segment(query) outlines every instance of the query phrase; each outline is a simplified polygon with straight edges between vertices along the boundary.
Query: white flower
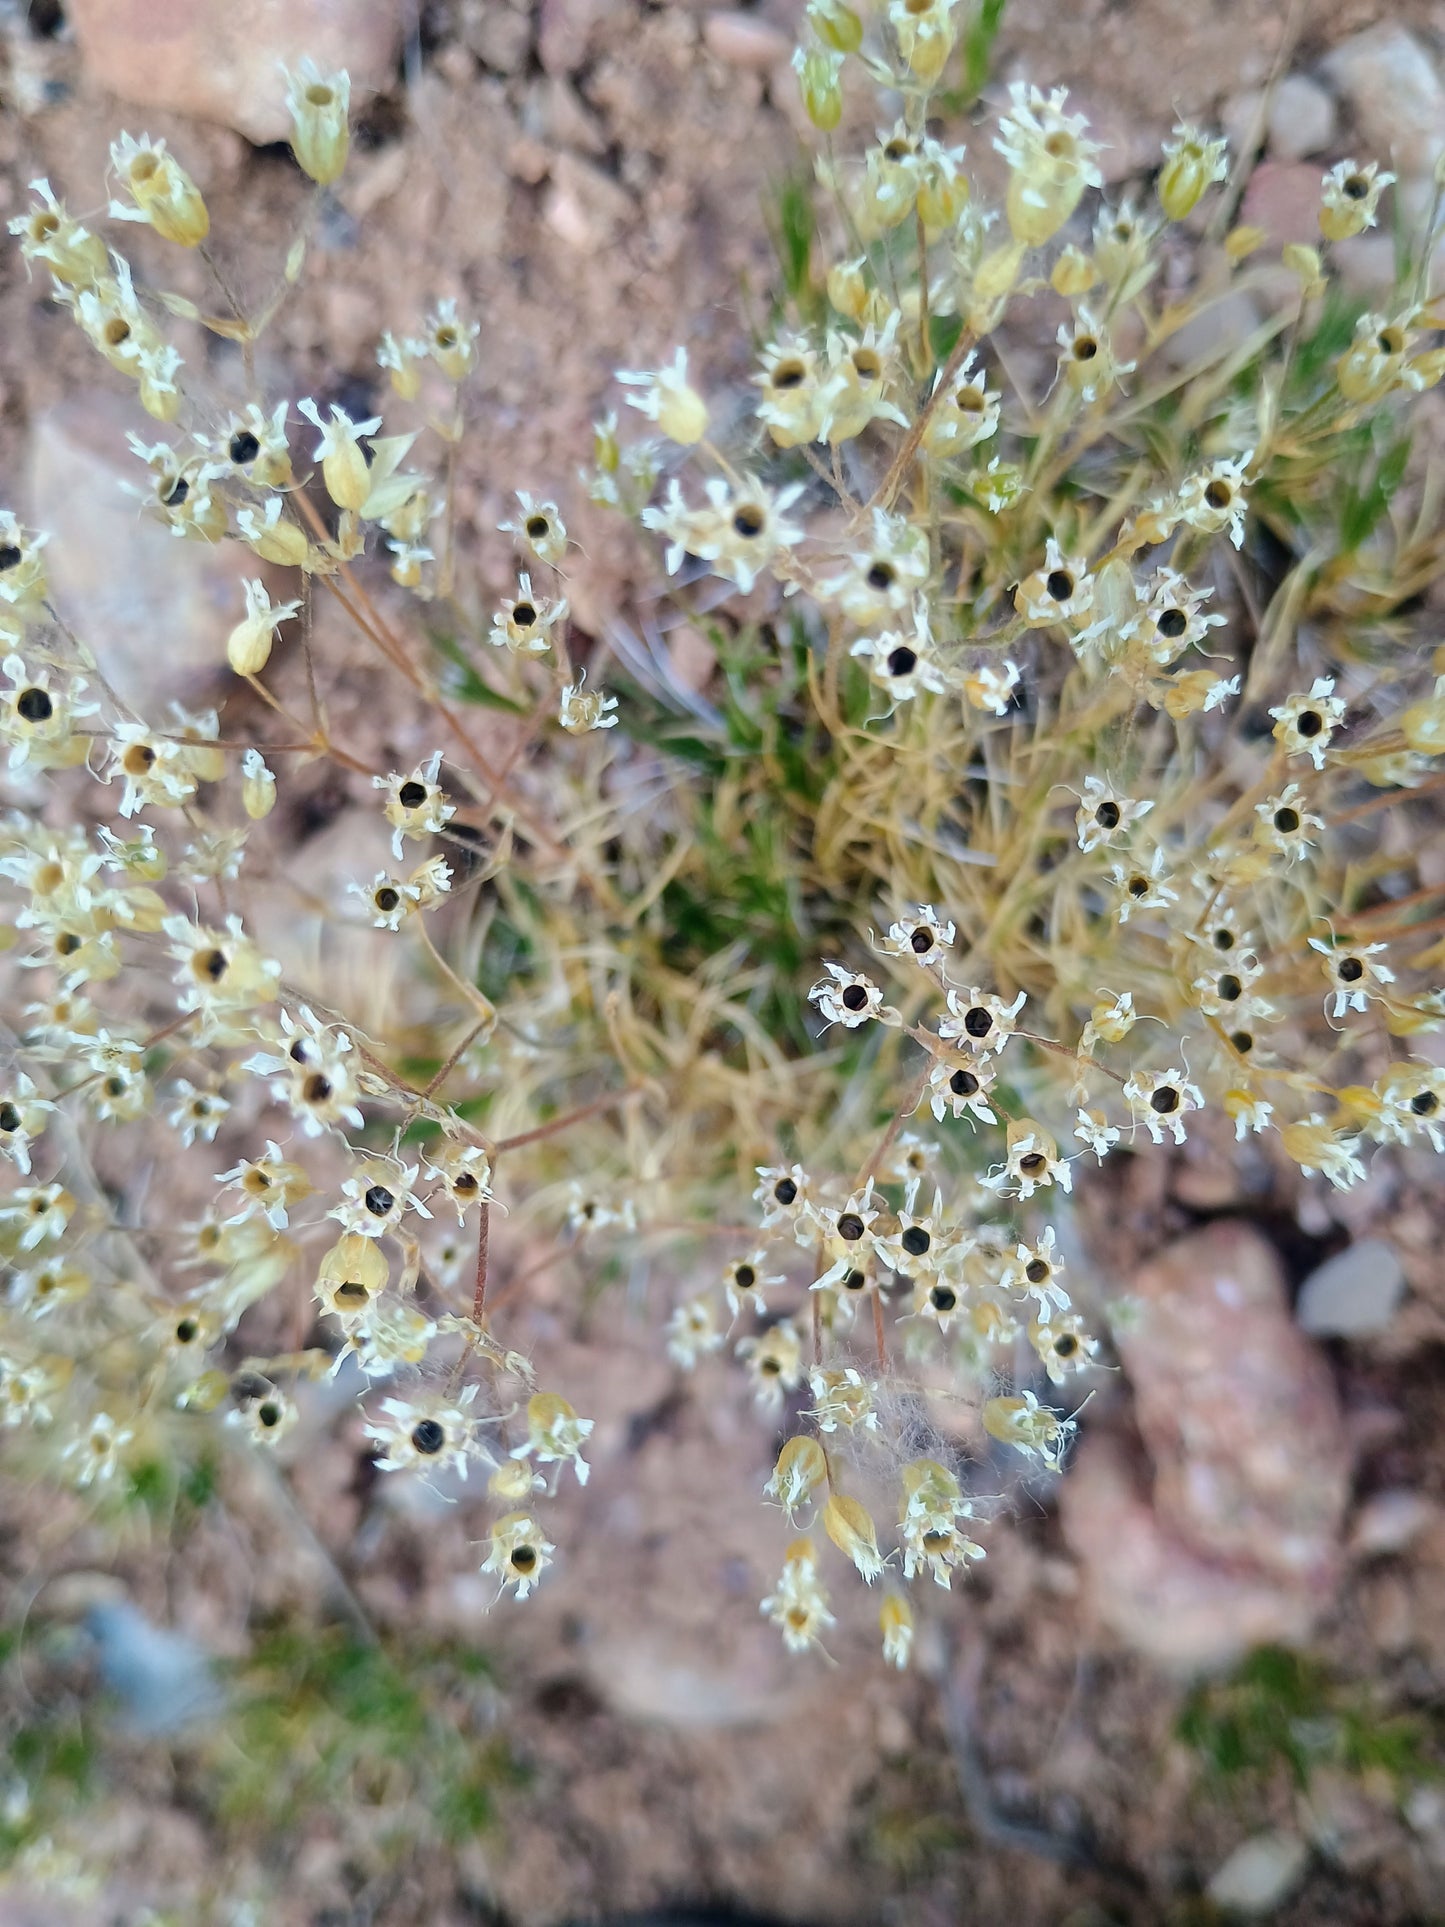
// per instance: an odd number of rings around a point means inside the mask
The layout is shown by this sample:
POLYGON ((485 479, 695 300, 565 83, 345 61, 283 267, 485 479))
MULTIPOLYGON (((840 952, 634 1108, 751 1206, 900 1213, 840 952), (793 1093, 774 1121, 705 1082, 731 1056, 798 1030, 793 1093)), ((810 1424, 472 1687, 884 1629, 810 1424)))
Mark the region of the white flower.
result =
POLYGON ((951 988, 946 995, 951 1016, 939 1024, 939 1035, 947 1041, 960 1043, 979 1056, 1000 1053, 1016 1030, 1016 1021, 1027 999, 1026 992, 1020 991, 1009 1004, 993 994, 974 988, 951 988))
POLYGON ((1140 866, 1113 866, 1109 872, 1109 880, 1116 894, 1118 920, 1121 925, 1128 922, 1136 910, 1164 908, 1178 901, 1178 893, 1166 880, 1168 874, 1163 851, 1155 848, 1147 869, 1140 866))
POLYGON ((525 1443, 513 1450, 511 1457, 518 1460, 534 1457, 542 1464, 572 1462, 579 1484, 586 1485, 590 1468, 581 1455, 581 1449, 594 1428, 594 1420, 580 1418, 566 1400, 555 1394, 536 1393, 529 1400, 527 1410, 528 1437, 525 1443))
POLYGON ((627 402, 654 422, 668 439, 683 446, 694 446, 706 436, 709 424, 707 407, 701 396, 689 385, 687 378, 687 350, 679 346, 671 365, 655 371, 617 371, 616 378, 620 383, 640 389, 640 394, 626 396, 627 402))
POLYGON ((1080 1108, 1073 1136, 1093 1151, 1099 1161, 1120 1141, 1121 1133, 1119 1129, 1108 1124, 1100 1112, 1080 1108))
POLYGON ((890 925, 886 936, 877 946, 884 954, 902 959, 910 959, 925 967, 942 967, 946 961, 945 951, 955 942, 956 928, 952 920, 944 920, 931 904, 918 905, 916 916, 899 919, 890 925))
POLYGON ((499 531, 512 534, 539 559, 555 565, 563 561, 567 548, 567 533, 556 504, 537 500, 527 491, 517 491, 518 512, 515 519, 498 525, 499 531))
POLYGON ((62 1454, 62 1462, 71 1472, 78 1486, 85 1488, 98 1481, 109 1482, 120 1468, 122 1454, 135 1435, 132 1428, 122 1426, 106 1411, 97 1411, 92 1417, 84 1434, 73 1439, 62 1454))
POLYGON ((940 1122, 946 1114, 960 1118, 966 1110, 982 1123, 993 1124, 998 1120, 988 1101, 988 1094, 995 1080, 993 1069, 980 1059, 973 1064, 961 1064, 938 1058, 929 1069, 929 1107, 940 1122))
POLYGON ((830 975, 816 984, 808 992, 809 1001, 814 1002, 828 1022, 856 1028, 876 1018, 887 1023, 898 1024, 901 1020, 897 1012, 884 1004, 882 989, 863 974, 849 971, 841 965, 825 960, 823 967, 830 975))
POLYGON ((1089 852, 1103 845, 1110 845, 1127 836, 1134 824, 1154 808, 1152 800, 1135 801, 1120 793, 1110 781, 1089 774, 1085 779, 1083 797, 1076 815, 1077 840, 1080 851, 1089 852))
POLYGON ((372 778, 373 787, 388 792, 384 814, 393 827, 393 854, 399 861, 402 857, 404 839, 433 835, 442 830, 455 814, 455 806, 448 801, 437 780, 441 766, 442 757, 439 749, 425 762, 406 774, 396 773, 372 778))
POLYGON ((724 1335, 718 1330, 716 1317, 711 1305, 705 1298, 696 1297, 677 1307, 663 1328, 668 1356, 681 1367, 688 1370, 694 1369, 701 1357, 718 1350, 724 1342, 724 1335))
POLYGON ((1125 1082, 1122 1092, 1137 1122, 1145 1125, 1153 1142, 1161 1145, 1166 1127, 1171 1131, 1176 1145, 1185 1142, 1184 1115, 1203 1107, 1202 1092, 1180 1071, 1168 1069, 1156 1073, 1133 1072, 1125 1082))
POLYGON ((489 1555, 479 1570, 498 1574, 503 1592, 508 1584, 513 1585, 517 1600, 525 1599, 551 1561, 555 1546, 546 1540, 537 1524, 525 1513, 513 1512, 496 1521, 491 1530, 489 1555))
POLYGON ((779 552, 801 542, 803 529, 783 519, 785 512, 804 491, 803 483, 790 484, 775 495, 760 484, 745 478, 735 490, 722 478, 712 477, 704 485, 707 507, 689 511, 675 478, 662 504, 642 511, 643 525, 662 534, 668 542, 665 559, 668 574, 675 574, 686 554, 714 565, 714 573, 733 581, 745 595, 779 552))
POLYGON ((617 715, 608 713, 617 709, 617 698, 605 695, 601 690, 585 693, 583 689, 586 673, 585 668, 580 674, 576 683, 564 687, 560 693, 558 720, 563 728, 574 734, 615 727, 618 722, 617 715))
POLYGON ((339 1221, 345 1231, 376 1238, 398 1231, 408 1209, 429 1220, 431 1211, 412 1193, 419 1167, 388 1158, 367 1158, 358 1165, 353 1175, 342 1183, 343 1203, 331 1209, 326 1215, 339 1221))
POLYGON ((1325 970, 1333 986, 1333 1004, 1330 1013, 1337 1020, 1349 1010, 1366 1012, 1370 996, 1379 994, 1378 986, 1396 981, 1389 967, 1369 961, 1387 949, 1384 943, 1338 946, 1332 941, 1310 938, 1309 946, 1326 958, 1325 970))
POLYGON ((1242 547, 1247 506, 1245 472, 1253 458, 1254 450, 1250 449, 1235 460, 1220 460, 1186 478, 1178 493, 1176 505, 1180 518, 1190 526, 1206 534, 1227 530, 1231 542, 1237 549, 1242 547))
POLYGON ((480 1449, 473 1432, 473 1416, 469 1409, 479 1389, 473 1382, 451 1397, 384 1398, 379 1403, 380 1418, 366 1421, 366 1435, 385 1448, 375 1461, 380 1471, 451 1469, 465 1481, 469 1459, 478 1455, 480 1449))
POLYGON ((1345 700, 1334 695, 1335 679, 1327 676, 1315 679, 1307 694, 1297 693, 1280 706, 1271 708, 1269 713, 1276 721, 1273 736, 1288 755, 1308 755, 1316 770, 1323 770, 1326 749, 1346 710, 1345 700))

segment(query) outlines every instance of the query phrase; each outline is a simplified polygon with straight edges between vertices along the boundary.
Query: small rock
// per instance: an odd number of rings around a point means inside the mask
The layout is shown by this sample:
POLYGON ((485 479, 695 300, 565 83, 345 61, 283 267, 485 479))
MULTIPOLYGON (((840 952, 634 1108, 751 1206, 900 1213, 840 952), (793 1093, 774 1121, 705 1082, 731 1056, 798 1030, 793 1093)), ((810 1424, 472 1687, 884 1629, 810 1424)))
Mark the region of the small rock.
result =
POLYGON ((544 206, 544 222, 559 239, 581 253, 596 253, 611 244, 636 211, 627 191, 595 167, 566 152, 554 158, 551 184, 544 206))
POLYGON ((723 64, 744 70, 766 73, 787 61, 791 57, 792 43, 780 30, 754 14, 728 10, 709 13, 703 22, 703 38, 708 51, 723 64))
POLYGON ((1302 1640, 1331 1596, 1340 1568, 1340 1528, 1347 1496, 1350 1449, 1328 1368, 1290 1319, 1279 1261, 1263 1236, 1242 1223, 1222 1222, 1173 1245, 1132 1279, 1133 1316, 1114 1331, 1150 1468, 1134 1471, 1120 1445, 1101 1432, 1087 1438, 1059 1493, 1066 1541, 1083 1567, 1087 1597, 1097 1617, 1136 1648, 1177 1672, 1229 1663, 1261 1642, 1302 1640))
POLYGON ((1322 64, 1325 76, 1353 110, 1359 136, 1357 160, 1379 159, 1406 179, 1418 182, 1428 177, 1445 143, 1445 93, 1427 50, 1406 28, 1383 23, 1357 35, 1334 48, 1322 64))
POLYGON ((573 74, 588 63, 593 51, 593 40, 599 25, 619 8, 619 0, 541 0, 538 15, 538 56, 544 71, 550 74, 573 74))
POLYGON ((1309 1848, 1297 1834, 1273 1830, 1248 1839, 1232 1852, 1208 1883, 1208 1894, 1217 1906, 1238 1913, 1262 1917, 1277 1908, 1297 1885, 1309 1858, 1309 1848))
POLYGON ((1319 244, 1318 212, 1321 199, 1322 169, 1309 163, 1269 160, 1257 167, 1250 178, 1238 218, 1240 225, 1262 228, 1275 251, 1290 243, 1319 244))
POLYGON ((141 502, 123 490, 122 482, 143 486, 149 472, 128 451, 124 433, 132 429, 148 443, 156 439, 157 427, 134 403, 106 389, 77 394, 44 413, 34 425, 29 456, 31 521, 51 535, 45 558, 56 606, 66 622, 94 653, 102 674, 119 696, 145 717, 165 719, 170 701, 192 704, 214 699, 231 682, 225 659, 225 639, 244 611, 242 579, 259 573, 254 559, 236 543, 210 544, 179 539, 143 514, 141 502))
POLYGON ((1362 1505, 1356 1515, 1350 1539, 1350 1551, 1361 1558, 1392 1557, 1407 1549, 1434 1517, 1434 1508, 1422 1495, 1408 1490, 1391 1489, 1377 1493, 1362 1505))
POLYGON ((162 108, 233 127, 256 144, 284 140, 290 125, 280 64, 293 68, 308 54, 324 72, 344 67, 351 77, 353 100, 386 86, 396 66, 408 11, 398 0, 227 0, 227 5, 197 5, 194 0, 67 0, 66 15, 75 32, 87 71, 95 85, 137 106, 162 108))
POLYGON ((1381 1240, 1368 1238, 1356 1242, 1315 1269, 1305 1280, 1298 1295, 1295 1317, 1300 1328, 1313 1336, 1359 1336, 1384 1330, 1392 1319, 1405 1293, 1405 1276, 1393 1247, 1381 1240))
POLYGON ((1302 1591, 1285 1589, 1246 1568, 1212 1560, 1184 1541, 1151 1507, 1143 1484, 1112 1439, 1095 1435, 1084 1440, 1060 1489, 1060 1513, 1065 1539, 1079 1561, 1087 1604, 1098 1621, 1130 1648, 1180 1679, 1230 1668, 1259 1645, 1295 1645, 1307 1640, 1318 1609, 1302 1591))
MULTIPOLYGON (((1184 368, 1201 357, 1221 357, 1242 345, 1263 321, 1258 304, 1248 290, 1236 287, 1228 289, 1206 305, 1164 342, 1163 357, 1172 368, 1184 368)), ((1197 1194, 1206 1184, 1201 1168, 1196 1166, 1183 1184, 1176 1183, 1176 1194, 1199 1209, 1200 1197, 1186 1197, 1186 1189, 1192 1183, 1197 1194)), ((1233 1165, 1220 1162, 1216 1171, 1226 1185, 1234 1178, 1233 1165)), ((1205 1204, 1231 1201, 1232 1193, 1227 1192, 1220 1198, 1205 1198, 1205 1204)))
POLYGON ((1281 80, 1269 105, 1266 125, 1268 150, 1272 158, 1285 162, 1298 161, 1325 152, 1334 144, 1338 118, 1335 103, 1329 92, 1315 80, 1303 74, 1291 74, 1281 80))
POLYGON ((1262 89, 1249 89, 1232 96, 1220 111, 1220 125, 1227 140, 1231 164, 1242 155, 1255 156, 1266 139, 1267 125, 1264 110, 1264 93, 1262 89))
POLYGON ((528 6, 502 3, 497 0, 464 0, 457 28, 462 41, 471 53, 493 72, 507 77, 525 71, 533 39, 531 13, 528 6))

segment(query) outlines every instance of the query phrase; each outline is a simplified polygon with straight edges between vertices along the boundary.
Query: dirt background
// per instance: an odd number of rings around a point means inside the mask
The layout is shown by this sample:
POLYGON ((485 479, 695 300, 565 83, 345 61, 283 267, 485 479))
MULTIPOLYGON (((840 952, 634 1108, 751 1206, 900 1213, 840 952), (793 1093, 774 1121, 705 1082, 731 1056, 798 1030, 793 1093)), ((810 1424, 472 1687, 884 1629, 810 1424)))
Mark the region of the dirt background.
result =
MULTIPOLYGON (((598 1423, 593 1484, 556 1513, 562 1562, 527 1609, 493 1612, 474 1563, 482 1509, 380 1492, 355 1424, 318 1405, 288 1463, 303 1526, 278 1526, 266 1493, 237 1483, 223 1519, 203 1521, 174 1562, 131 1553, 121 1562, 138 1604, 221 1654, 243 1652, 252 1613, 321 1611, 338 1570, 379 1627, 483 1645, 497 1668, 488 1716, 528 1770, 492 1830, 402 1893, 361 1887, 336 1834, 320 1824, 270 1853, 268 1922, 483 1921, 538 1927, 676 1901, 741 1908, 802 1924, 1212 1920, 1204 1886, 1235 1846, 1265 1825, 1310 1839, 1310 1858, 1277 1917, 1292 1923, 1436 1920, 1445 1872, 1445 1802, 1402 1811, 1394 1782, 1360 1770, 1319 1776, 1309 1805, 1284 1771, 1221 1790, 1177 1734, 1187 1686, 1100 1623, 1088 1565, 1043 1492, 1026 1491, 967 1589, 929 1602, 914 1673, 884 1676, 867 1601, 848 1595, 829 1665, 786 1662, 757 1612, 780 1542, 755 1500, 776 1442, 723 1369, 681 1381, 621 1304, 578 1318, 575 1275, 562 1267, 516 1310, 515 1337, 598 1423)), ((800 10, 781 2, 723 20, 701 5, 637 6, 630 0, 437 0, 412 21, 402 68, 363 111, 355 161, 318 222, 308 279, 266 345, 269 386, 366 411, 385 395, 372 358, 380 330, 413 331, 430 299, 451 294, 482 321, 483 368, 457 488, 460 542, 479 605, 509 585, 510 546, 495 530, 517 486, 578 501, 573 478, 616 368, 653 365, 684 341, 717 407, 743 408, 751 338, 776 273, 765 213, 801 156, 792 82, 780 68, 800 10)), ((1319 1260, 1390 1220, 1414 1296, 1378 1336, 1328 1347, 1325 1398, 1343 1441, 1328 1476, 1351 1479, 1350 1514, 1328 1551, 1316 1651, 1342 1693, 1363 1693, 1378 1719, 1438 1706, 1445 1660, 1445 1443, 1437 1198, 1428 1162, 1341 1205, 1255 1182, 1208 1144, 1186 1158, 1143 1160, 1083 1217, 1098 1265, 1123 1281, 1180 1235, 1218 1218, 1261 1221, 1283 1264, 1270 1331, 1278 1338, 1289 1295, 1319 1260)), ((226 268, 244 295, 266 286, 306 196, 285 155, 179 113, 129 107, 99 85, 54 4, 0 10, 8 78, 0 124, 0 218, 22 209, 27 180, 44 173, 78 210, 98 204, 108 142, 121 125, 167 136, 203 185, 226 268)), ((1210 122, 1268 75, 1286 26, 1278 0, 1012 0, 996 50, 993 95, 1014 75, 1069 87, 1113 147, 1109 177, 1122 191, 1181 115, 1210 122)), ((7 499, 23 497, 42 446, 114 443, 114 415, 88 351, 7 249, 0 257, 0 469, 7 499)), ((74 1917, 139 1921, 146 1901, 201 1918, 199 1894, 242 1878, 162 1776, 113 1799, 105 1848, 116 1874, 104 1905, 74 1917)), ((583 627, 600 634, 647 586, 638 554, 577 511, 589 563, 572 591, 583 627)), ((1403 21, 1441 54, 1438 3, 1303 6, 1291 70, 1380 20, 1403 21)), ((394 756, 418 741, 416 717, 369 712, 368 684, 350 679, 341 714, 394 756)), ((1128 1380, 1114 1373, 1087 1421, 1137 1457, 1141 1438, 1128 1380)), ((203 272, 135 236, 136 263, 197 298, 203 272)), ((231 350, 200 336, 189 347, 221 403, 238 378, 231 350)), ((13 1890, 0 1898, 4 1926, 65 1916, 13 1890)), ((22 1545, 32 1499, 11 1503, 12 1575, 34 1572, 22 1545)), ((76 1566, 100 1555, 77 1522, 50 1538, 76 1566)))

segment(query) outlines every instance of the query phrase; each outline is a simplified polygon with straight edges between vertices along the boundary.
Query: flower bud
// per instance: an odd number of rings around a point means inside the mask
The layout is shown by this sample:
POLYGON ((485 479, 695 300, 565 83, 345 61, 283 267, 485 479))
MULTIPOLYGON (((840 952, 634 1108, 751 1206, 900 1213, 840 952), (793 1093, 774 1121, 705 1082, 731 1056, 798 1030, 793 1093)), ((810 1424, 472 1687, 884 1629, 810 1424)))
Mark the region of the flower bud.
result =
POLYGON ((245 750, 242 759, 242 804, 247 818, 258 821, 269 815, 275 804, 277 792, 276 777, 265 763, 259 751, 254 748, 245 750))
POLYGON ((1181 222, 1191 213, 1210 185, 1225 179, 1228 173, 1227 147, 1223 140, 1208 138, 1191 126, 1181 123, 1174 130, 1173 138, 1164 144, 1165 162, 1158 179, 1157 190, 1161 207, 1167 219, 1181 222))
POLYGON ((1050 284, 1055 292, 1067 299, 1073 299, 1087 292, 1095 283, 1098 277, 1093 260, 1071 243, 1063 251, 1055 262, 1050 275, 1050 284))
POLYGON ((687 381, 687 351, 679 347, 671 365, 656 371, 618 371, 619 382, 643 391, 627 397, 628 403, 652 420, 668 439, 682 446, 696 446, 708 433, 709 417, 706 402, 687 381))
POLYGON ((816 1439, 805 1434, 788 1439, 779 1452, 772 1475, 764 1488, 765 1494, 782 1506, 791 1521, 796 1511, 828 1477, 827 1463, 822 1447, 816 1439))
POLYGON ((1313 299, 1324 292, 1326 284, 1318 251, 1302 244, 1293 243, 1283 247, 1281 255, 1282 264, 1300 279, 1302 300, 1313 299))
POLYGON ((1434 755, 1445 754, 1445 675, 1437 679, 1433 696, 1407 708, 1399 717, 1399 726, 1409 748, 1421 754, 1434 755))
POLYGON ((282 518, 282 498, 274 495, 267 503, 263 513, 248 503, 237 512, 237 533, 260 559, 285 567, 305 567, 310 553, 310 546, 303 529, 293 521, 282 518))
POLYGON ((914 1635, 914 1616, 910 1602, 902 1594, 889 1594, 882 1603, 879 1618, 884 1660, 902 1670, 907 1666, 914 1635))
POLYGON ((167 151, 164 140, 153 142, 146 135, 138 142, 125 132, 110 147, 111 163, 135 201, 134 209, 112 201, 110 211, 113 217, 146 221, 165 239, 186 247, 198 246, 209 234, 209 216, 203 199, 189 175, 167 151))
POLYGON ((322 431, 322 439, 312 454, 322 462, 323 482, 334 504, 340 509, 358 511, 366 507, 371 491, 370 467, 360 443, 362 437, 372 435, 381 425, 381 417, 355 423, 342 409, 333 404, 331 423, 323 423, 315 402, 307 398, 298 403, 298 411, 322 431))
POLYGON ((414 400, 420 391, 423 365, 427 357, 427 343, 413 339, 398 340, 390 330, 382 334, 376 356, 377 364, 387 371, 392 389, 404 402, 414 400))
POLYGON ((936 240, 955 226, 969 200, 970 186, 959 164, 964 150, 947 150, 934 140, 923 142, 920 152, 916 206, 928 239, 936 240))
POLYGON ((829 302, 840 313, 860 323, 864 321, 870 298, 870 288, 865 272, 865 256, 855 260, 836 264, 829 268, 826 279, 826 290, 829 302))
POLYGON ((288 74, 287 106, 293 121, 291 144, 294 157, 304 173, 321 187, 332 184, 343 171, 349 150, 349 76, 345 70, 324 77, 312 60, 303 58, 295 74, 288 74))
POLYGON ((864 29, 859 15, 841 0, 809 0, 807 20, 824 44, 838 54, 856 53, 862 44, 864 29))
POLYGON ((820 131, 827 132, 837 129, 842 117, 842 97, 840 83, 843 56, 824 48, 802 49, 795 50, 792 64, 798 76, 803 105, 809 119, 820 131))
POLYGON ((894 0, 889 9, 889 18, 897 38, 900 53, 915 77, 925 86, 932 86, 939 78, 955 45, 957 29, 951 15, 956 0, 894 0))
POLYGON ((250 676, 257 675, 269 659, 276 629, 281 622, 296 615, 302 607, 297 600, 273 606, 261 580, 254 579, 244 582, 247 617, 231 631, 227 645, 228 662, 235 673, 250 676))
POLYGON ((324 1254, 318 1272, 316 1295, 324 1308, 345 1320, 365 1312, 371 1302, 385 1287, 389 1273, 388 1263, 378 1240, 359 1233, 346 1233, 324 1254))
POLYGON ((824 1529, 834 1545, 853 1561, 861 1576, 870 1584, 881 1572, 886 1562, 878 1551, 875 1527, 866 1509, 856 1500, 835 1493, 828 1501, 823 1514, 824 1529))

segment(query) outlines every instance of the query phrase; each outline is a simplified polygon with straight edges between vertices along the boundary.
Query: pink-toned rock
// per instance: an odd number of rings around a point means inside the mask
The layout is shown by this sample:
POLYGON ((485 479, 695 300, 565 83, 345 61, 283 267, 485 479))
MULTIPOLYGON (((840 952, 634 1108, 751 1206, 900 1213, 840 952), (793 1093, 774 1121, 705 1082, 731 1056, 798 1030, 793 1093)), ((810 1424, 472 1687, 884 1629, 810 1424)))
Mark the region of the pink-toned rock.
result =
POLYGON ((257 144, 285 139, 290 124, 280 66, 294 67, 308 54, 325 72, 345 67, 352 80, 353 101, 386 85, 398 60, 407 10, 396 0, 117 0, 68 0, 67 11, 92 83, 139 107, 155 107, 231 126, 257 144))
POLYGON ((704 42, 709 52, 723 64, 745 70, 766 73, 790 59, 793 44, 781 30, 754 14, 729 9, 707 14, 703 27, 704 42))
POLYGON ((618 0, 540 0, 538 15, 538 56, 544 71, 550 74, 572 74, 586 64, 592 54, 594 37, 599 24, 609 15, 619 11, 618 0))
POLYGON ((1308 162, 1266 161, 1253 170, 1238 217, 1240 225, 1263 228, 1275 250, 1291 243, 1319 245, 1318 211, 1321 198, 1322 169, 1308 162))
POLYGON ((1060 1493, 1065 1534, 1085 1568, 1090 1599, 1101 1621, 1161 1663, 1183 1671, 1225 1663, 1264 1639, 1302 1639, 1330 1596, 1339 1573, 1341 1525, 1348 1493, 1349 1451, 1328 1368, 1291 1321, 1278 1262, 1268 1241, 1244 1225, 1223 1223, 1177 1243, 1132 1281, 1139 1316, 1116 1339, 1135 1397, 1135 1415, 1152 1470, 1152 1483, 1132 1472, 1120 1446, 1102 1437, 1087 1441, 1060 1493))

